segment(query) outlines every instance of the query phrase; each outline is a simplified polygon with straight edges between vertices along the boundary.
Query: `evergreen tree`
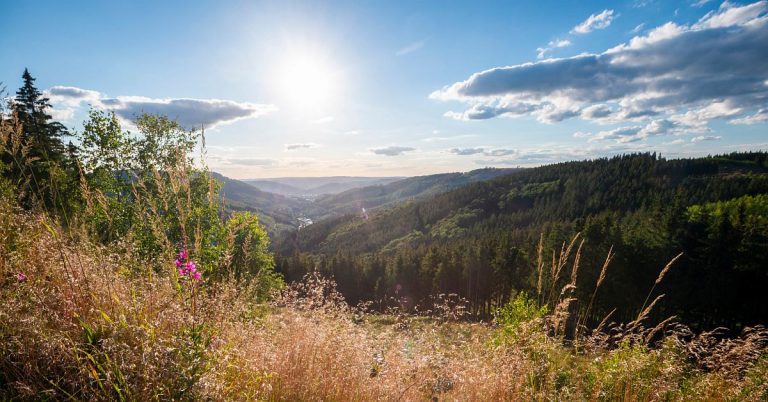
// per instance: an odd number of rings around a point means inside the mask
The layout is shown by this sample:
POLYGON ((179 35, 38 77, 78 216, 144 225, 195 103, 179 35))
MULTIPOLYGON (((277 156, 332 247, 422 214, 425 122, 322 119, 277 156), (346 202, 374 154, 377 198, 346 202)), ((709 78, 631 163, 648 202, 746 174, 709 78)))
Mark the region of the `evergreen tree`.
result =
POLYGON ((76 189, 76 169, 68 156, 68 152, 62 141, 62 137, 69 134, 61 123, 53 121, 47 111, 51 106, 47 97, 35 87, 34 79, 26 68, 22 76, 23 84, 10 104, 9 127, 19 127, 12 130, 16 134, 3 136, 2 153, 2 161, 6 168, 4 172, 5 177, 18 186, 20 202, 28 208, 35 204, 40 204, 50 211, 64 212, 73 206, 76 189))
POLYGON ((68 134, 66 129, 61 123, 52 121, 52 116, 45 112, 51 107, 49 98, 45 97, 34 85, 35 80, 25 67, 22 77, 23 85, 17 92, 11 108, 16 113, 24 131, 24 140, 29 141, 31 148, 31 156, 40 158, 41 161, 47 161, 62 162, 66 155, 64 146, 61 137, 68 134))

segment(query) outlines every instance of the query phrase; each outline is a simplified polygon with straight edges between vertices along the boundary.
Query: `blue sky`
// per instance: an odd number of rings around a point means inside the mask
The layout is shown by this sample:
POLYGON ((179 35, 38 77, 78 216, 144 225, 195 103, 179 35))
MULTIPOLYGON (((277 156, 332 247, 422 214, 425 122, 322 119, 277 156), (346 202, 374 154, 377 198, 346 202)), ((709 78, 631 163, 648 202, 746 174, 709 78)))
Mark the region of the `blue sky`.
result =
POLYGON ((351 1, 347 2, 165 1, 71 1, 3 2, 0 6, 0 79, 12 93, 20 84, 21 71, 27 66, 54 103, 56 117, 77 131, 90 105, 114 111, 127 122, 141 111, 164 113, 191 127, 205 124, 210 167, 234 178, 338 175, 405 176, 496 167, 526 166, 639 151, 657 151, 671 158, 768 147, 768 6, 765 1, 747 2, 631 0, 623 2, 429 2, 351 1))

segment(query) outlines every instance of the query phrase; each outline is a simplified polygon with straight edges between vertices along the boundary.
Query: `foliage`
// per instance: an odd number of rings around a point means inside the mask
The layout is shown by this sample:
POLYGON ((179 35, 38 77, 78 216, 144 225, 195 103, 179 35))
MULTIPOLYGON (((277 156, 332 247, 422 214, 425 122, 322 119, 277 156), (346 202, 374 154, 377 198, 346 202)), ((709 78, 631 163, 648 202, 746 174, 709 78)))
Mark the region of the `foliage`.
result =
POLYGON ((274 272, 274 262, 273 255, 268 251, 269 239, 265 230, 259 222, 257 215, 249 212, 236 212, 227 220, 226 225, 228 248, 231 252, 228 263, 230 268, 228 273, 238 280, 252 281, 257 284, 255 297, 262 301, 266 299, 272 289, 277 289, 283 286, 282 277, 274 272))
POLYGON ((498 325, 500 334, 502 336, 501 340, 506 337, 516 337, 522 324, 543 318, 547 313, 548 309, 546 305, 540 307, 535 299, 530 298, 526 292, 520 292, 514 299, 510 299, 507 304, 496 310, 494 314, 494 322, 498 325))
POLYGON ((17 188, 20 202, 27 207, 40 206, 64 218, 73 212, 77 206, 77 185, 74 160, 76 151, 71 143, 65 148, 62 139, 69 134, 61 123, 54 121, 48 113, 50 106, 49 101, 34 85, 34 79, 26 68, 22 76, 24 84, 9 103, 9 117, 2 116, 4 111, 0 109, 0 170, 5 178, 17 188))
POLYGON ((584 322, 594 327, 614 308, 613 319, 630 323, 637 315, 657 274, 646 267, 662 266, 680 251, 684 254, 659 290, 668 295, 652 319, 678 315, 684 322, 702 330, 724 325, 735 330, 768 320, 758 289, 768 286, 763 255, 768 255, 768 229, 761 223, 766 215, 759 200, 768 192, 768 168, 764 152, 747 152, 701 158, 668 160, 653 154, 635 154, 522 169, 489 180, 471 184, 422 200, 416 200, 371 213, 368 221, 354 214, 315 223, 276 241, 278 269, 290 280, 298 280, 307 272, 319 270, 338 279, 340 290, 350 302, 408 298, 410 305, 428 304, 430 295, 453 292, 470 301, 469 312, 486 319, 516 292, 536 293, 539 234, 545 233, 542 246, 545 261, 559 258, 562 243, 580 232, 586 244, 575 292, 579 300, 588 300, 609 248, 615 252, 610 272, 584 322), (728 207, 729 220, 713 220, 707 211, 707 223, 689 218, 691 206, 722 202, 747 196, 756 199, 728 207))
POLYGON ((140 277, 158 274, 179 279, 187 272, 168 270, 167 259, 181 249, 196 261, 188 274, 195 279, 221 280, 236 268, 236 280, 251 282, 260 290, 251 295, 263 299, 273 288, 281 286, 282 280, 274 271, 274 263, 267 249, 269 241, 258 220, 249 214, 237 215, 229 223, 220 193, 221 185, 212 176, 202 160, 193 156, 203 133, 182 128, 179 124, 163 116, 143 114, 132 123, 137 133, 126 131, 115 114, 93 109, 77 134, 78 146, 70 145, 66 154, 60 137, 67 133, 61 124, 50 120, 48 100, 34 86, 34 78, 25 70, 23 86, 10 106, 12 113, 0 117, 0 173, 0 200, 12 209, 17 206, 51 218, 51 227, 61 224, 70 237, 93 242, 126 253, 135 263, 121 266, 121 272, 140 277))

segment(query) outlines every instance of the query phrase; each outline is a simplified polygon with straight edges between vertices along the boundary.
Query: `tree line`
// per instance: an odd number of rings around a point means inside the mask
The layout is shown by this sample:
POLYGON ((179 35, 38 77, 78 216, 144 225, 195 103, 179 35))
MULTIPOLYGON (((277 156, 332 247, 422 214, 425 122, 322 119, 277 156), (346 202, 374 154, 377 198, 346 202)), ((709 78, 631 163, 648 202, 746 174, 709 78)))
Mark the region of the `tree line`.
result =
POLYGON ((590 322, 594 325, 615 308, 613 319, 628 321, 637 315, 660 269, 679 252, 683 253, 659 287, 666 295, 655 312, 659 318, 674 315, 693 327, 708 328, 727 326, 735 329, 768 321, 768 307, 762 300, 762 290, 768 286, 768 229, 765 210, 768 191, 768 153, 749 152, 699 158, 668 160, 654 153, 634 154, 525 169, 485 182, 473 184, 417 202, 411 202, 373 214, 368 220, 352 215, 317 223, 278 240, 278 269, 291 281, 315 270, 334 277, 350 302, 375 301, 385 304, 393 300, 424 309, 434 294, 454 293, 466 298, 476 316, 489 317, 493 311, 519 292, 535 292, 539 259, 552 260, 577 232, 584 241, 576 292, 582 301, 590 297, 609 249, 615 254, 591 312, 590 322), (542 252, 537 247, 543 233, 542 252))

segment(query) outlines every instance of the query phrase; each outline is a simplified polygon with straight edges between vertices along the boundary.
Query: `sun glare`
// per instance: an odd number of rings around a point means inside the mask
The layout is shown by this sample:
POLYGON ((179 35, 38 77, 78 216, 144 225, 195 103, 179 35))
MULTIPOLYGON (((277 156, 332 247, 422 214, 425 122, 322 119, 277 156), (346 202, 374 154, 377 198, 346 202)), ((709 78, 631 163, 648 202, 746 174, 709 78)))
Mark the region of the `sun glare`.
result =
POLYGON ((301 50, 296 50, 285 53, 278 65, 276 73, 279 95, 294 107, 307 108, 323 108, 332 103, 336 98, 339 88, 338 72, 325 56, 316 52, 301 50))

